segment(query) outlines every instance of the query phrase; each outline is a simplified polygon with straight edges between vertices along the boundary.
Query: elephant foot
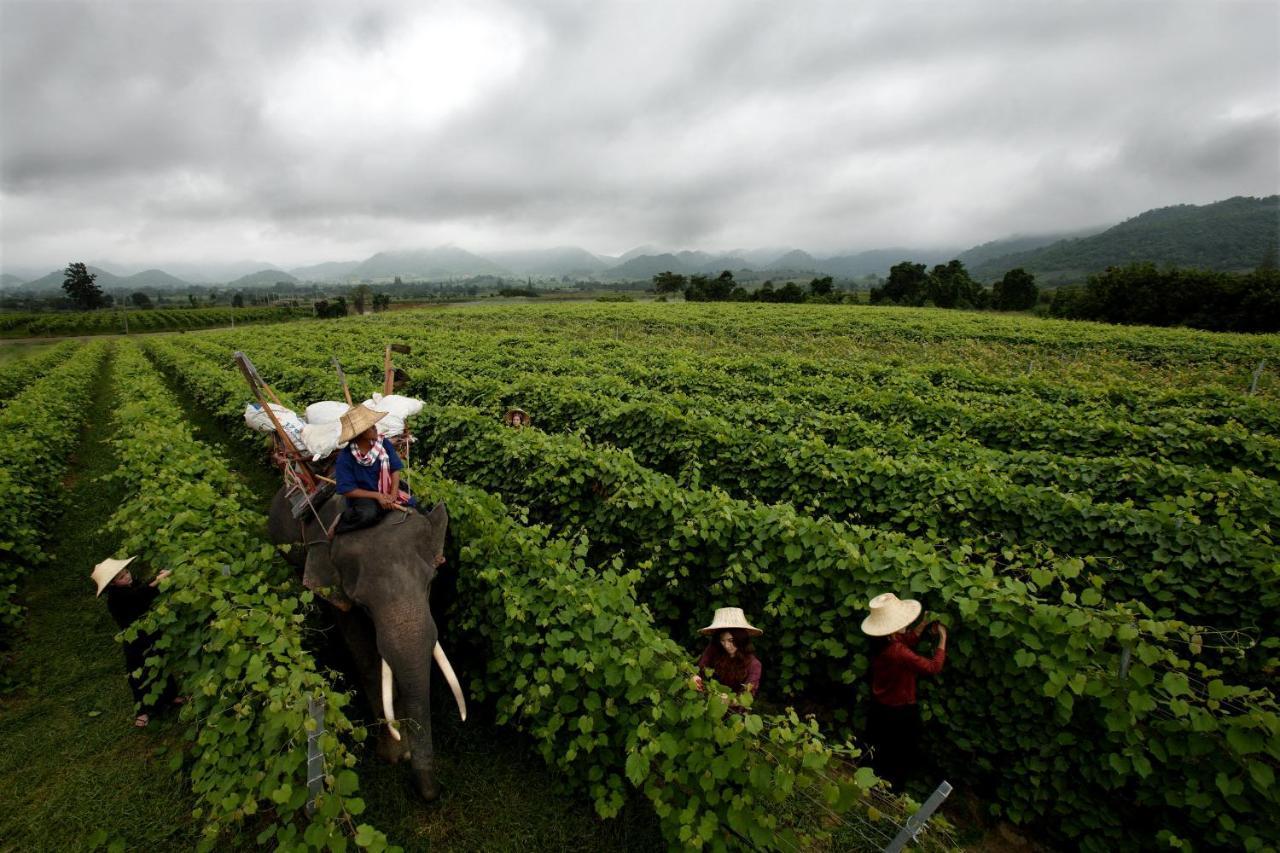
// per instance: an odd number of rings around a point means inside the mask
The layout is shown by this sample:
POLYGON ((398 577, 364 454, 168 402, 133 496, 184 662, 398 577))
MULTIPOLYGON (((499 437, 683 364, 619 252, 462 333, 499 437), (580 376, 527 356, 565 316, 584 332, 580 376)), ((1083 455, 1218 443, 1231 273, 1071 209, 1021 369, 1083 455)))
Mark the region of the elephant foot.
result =
POLYGON ((415 786, 419 794, 423 801, 429 803, 435 801, 440 797, 442 790, 441 786, 433 779, 424 781, 420 778, 415 781, 415 786))

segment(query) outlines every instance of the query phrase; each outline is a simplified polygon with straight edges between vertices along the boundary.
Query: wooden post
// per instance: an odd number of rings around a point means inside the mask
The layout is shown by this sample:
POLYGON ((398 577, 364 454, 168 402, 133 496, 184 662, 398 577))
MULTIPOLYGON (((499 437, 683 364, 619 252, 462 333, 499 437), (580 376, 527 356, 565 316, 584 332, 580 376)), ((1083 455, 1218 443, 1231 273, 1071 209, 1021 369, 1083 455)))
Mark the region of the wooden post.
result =
POLYGON ((1266 359, 1262 359, 1257 365, 1252 374, 1252 378, 1249 391, 1250 396, 1256 395, 1256 390, 1262 373, 1266 365, 1266 359))
POLYGON ((350 406, 354 405, 345 375, 336 356, 332 358, 332 362, 337 372, 346 403, 350 406))
POLYGON ((393 389, 393 378, 391 354, 391 345, 387 344, 384 350, 384 372, 383 395, 387 396, 391 394, 393 389))
MULTIPOLYGON (((267 414, 275 429, 277 436, 291 457, 300 457, 297 447, 293 442, 262 393, 263 388, 270 391, 252 363, 242 351, 236 351, 233 357, 237 365, 245 377, 259 404, 267 414)), ((305 464, 296 465, 298 474, 309 492, 315 490, 315 479, 305 464)))

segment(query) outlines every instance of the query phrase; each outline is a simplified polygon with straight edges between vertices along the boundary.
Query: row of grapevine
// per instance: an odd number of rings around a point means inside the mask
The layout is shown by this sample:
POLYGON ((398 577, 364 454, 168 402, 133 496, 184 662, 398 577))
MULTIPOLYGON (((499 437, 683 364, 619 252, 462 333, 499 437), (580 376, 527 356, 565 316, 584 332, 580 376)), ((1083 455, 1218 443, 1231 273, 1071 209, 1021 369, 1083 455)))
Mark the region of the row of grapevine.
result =
MULTIPOLYGON (((230 325, 233 318, 237 324, 280 322, 314 315, 310 305, 302 308, 276 307, 232 308, 228 307, 127 310, 127 324, 130 332, 184 330, 230 325)), ((118 308, 86 312, 36 313, 9 315, 2 329, 9 336, 45 336, 115 334, 125 332, 126 313, 118 308)))
MULTIPOLYGON (((420 372, 409 389, 428 401, 487 403, 496 414, 509 404, 529 404, 546 429, 582 428, 591 438, 628 448, 645 466, 698 483, 719 486, 738 497, 793 504, 799 509, 947 541, 965 542, 993 555, 1039 542, 1060 554, 1096 557, 1094 573, 1107 582, 1110 597, 1141 600, 1166 614, 1215 625, 1257 625, 1273 636, 1280 595, 1273 568, 1279 555, 1269 532, 1270 521, 1280 510, 1280 496, 1273 482, 1255 479, 1242 504, 1204 490, 1152 503, 1149 507, 1096 503, 1089 498, 1011 482, 999 471, 914 457, 895 459, 872 451, 831 448, 819 440, 755 431, 721 419, 688 417, 674 407, 643 403, 616 403, 598 393, 559 391, 556 385, 522 384, 515 393, 505 388, 485 393, 474 384, 439 370, 420 372)), ((332 380, 322 368, 289 368, 277 360, 270 369, 284 381, 305 382, 311 395, 323 394, 332 380)))
MULTIPOLYGON (((857 615, 869 595, 888 587, 928 591, 965 620, 957 633, 945 690, 933 693, 943 735, 934 745, 961 773, 993 787, 1006 813, 1015 820, 1049 819, 1069 835, 1107 844, 1171 833, 1212 838, 1223 844, 1252 843, 1276 829, 1261 816, 1275 811, 1272 764, 1280 755, 1280 730, 1271 696, 1223 682, 1216 655, 1172 651, 1192 631, 1179 624, 1141 618, 1141 606, 1081 607, 1083 596, 1061 588, 1081 570, 1078 561, 1063 561, 1055 572, 1040 566, 1031 583, 947 557, 902 537, 805 517, 788 507, 743 503, 719 493, 685 489, 620 454, 591 450, 570 438, 545 436, 535 430, 515 434, 464 410, 432 410, 432 429, 423 435, 443 473, 492 491, 565 531, 584 530, 591 538, 591 562, 605 566, 613 556, 642 571, 641 592, 661 621, 683 634, 719 592, 759 604, 770 627, 770 679, 785 691, 849 683, 866 665, 866 643, 856 629, 857 615), (1113 675, 1121 645, 1132 649, 1136 665, 1124 680, 1113 675), (1118 802, 1136 803, 1145 818, 1120 820, 1118 802), (1186 781, 1174 791, 1166 782, 1170 774, 1186 781)), ((195 355, 157 344, 156 355, 185 374, 212 374, 219 366, 195 355)), ((222 393, 207 397, 228 414, 238 408, 233 376, 223 368, 222 393)), ((305 399, 317 391, 280 384, 305 399)))
MULTIPOLYGON (((1203 467, 1128 456, 1075 456, 1046 451, 990 450, 964 438, 921 439, 897 424, 874 424, 854 415, 841 418, 837 436, 814 436, 811 410, 803 413, 790 404, 762 401, 744 407, 712 398, 642 389, 611 376, 601 376, 593 362, 591 377, 571 374, 583 362, 564 353, 543 353, 537 359, 540 372, 530 372, 527 365, 505 371, 494 357, 498 349, 490 342, 465 339, 462 346, 436 349, 407 359, 416 391, 429 399, 478 405, 528 404, 540 419, 551 417, 556 427, 580 428, 572 401, 597 401, 602 408, 635 405, 638 419, 655 421, 653 440, 666 450, 662 469, 683 471, 695 466, 700 435, 687 433, 691 419, 716 418, 762 433, 803 436, 811 448, 814 441, 835 439, 832 449, 873 450, 904 457, 921 457, 994 471, 1016 484, 1088 493, 1097 502, 1149 501, 1188 495, 1233 509, 1238 501, 1243 515, 1275 506, 1275 482, 1243 471, 1222 472, 1203 467), (674 410, 678 416, 673 422, 666 415, 674 410)), ((291 356, 308 365, 322 364, 334 350, 342 351, 357 391, 364 388, 356 378, 381 374, 381 361, 367 329, 362 347, 358 337, 330 329, 301 341, 288 341, 291 356)), ((214 357, 224 357, 233 344, 225 334, 192 344, 214 357)), ((282 341, 264 341, 256 349, 279 353, 282 341)), ((337 393, 335 376, 328 395, 337 393)))
MULTIPOLYGON (((857 750, 824 742, 814 724, 790 715, 729 714, 725 702, 691 689, 692 657, 655 626, 647 609, 636 600, 637 573, 608 570, 598 575, 584 564, 585 546, 515 522, 499 499, 424 472, 413 475, 419 493, 447 503, 458 549, 448 562, 458 570, 458 604, 452 623, 482 645, 488 661, 486 675, 473 681, 475 692, 496 702, 499 722, 517 724, 537 738, 543 758, 589 792, 602 816, 618 813, 628 781, 650 798, 672 845, 722 849, 734 836, 764 849, 793 849, 809 841, 792 826, 778 821, 779 803, 807 798, 823 804, 821 809, 862 823, 901 809, 895 801, 867 793, 876 780, 868 769, 848 767, 857 750)), ((156 341, 147 348, 202 403, 236 425, 244 386, 233 376, 156 341)))
POLYGON ((0 367, 0 405, 5 403, 25 388, 68 359, 78 346, 76 342, 65 342, 25 357, 4 363, 0 367))
MULTIPOLYGON (((662 363, 656 365, 642 348, 616 344, 539 342, 513 336, 486 341, 428 338, 410 331, 404 337, 426 349, 427 357, 449 365, 452 356, 465 354, 467 375, 509 376, 532 365, 553 372, 580 372, 578 365, 589 364, 592 377, 613 376, 621 383, 618 393, 631 386, 695 398, 698 406, 773 430, 818 435, 838 447, 885 446, 885 440, 965 440, 998 450, 1047 450, 1089 456, 1118 454, 1211 467, 1225 471, 1238 466, 1271 477, 1280 471, 1280 440, 1262 431, 1273 432, 1271 409, 1246 402, 1254 416, 1245 423, 1216 411, 1176 407, 1154 413, 1143 424, 1109 409, 1105 404, 1078 407, 1048 404, 1000 394, 978 400, 950 399, 938 389, 880 387, 874 379, 825 373, 810 375, 788 370, 778 374, 752 359, 736 359, 721 367, 714 356, 665 351, 662 363)), ((359 324, 346 337, 363 332, 395 333, 399 327, 391 324, 359 324)))
POLYGON ((10 634, 21 618, 21 608, 16 599, 19 580, 30 570, 46 562, 45 541, 50 521, 65 509, 61 483, 80 440, 81 429, 90 410, 88 402, 107 356, 106 344, 97 344, 79 349, 57 367, 13 398, 0 414, 0 514, 5 520, 5 531, 0 540, 0 645, 9 645, 10 634))
POLYGON ((790 364, 806 373, 857 374, 869 384, 925 381, 930 387, 978 390, 1062 402, 1096 401, 1144 406, 1238 404, 1255 364, 1280 356, 1276 336, 1188 333, 1162 334, 1157 330, 1018 320, 1007 324, 1010 334, 989 334, 1000 318, 923 313, 918 334, 895 336, 903 312, 885 312, 855 308, 759 310, 750 306, 630 306, 623 308, 578 305, 549 308, 526 306, 517 311, 480 309, 441 316, 403 315, 389 319, 397 329, 437 328, 523 340, 591 342, 627 341, 644 349, 732 358, 746 356, 750 365, 790 364))
POLYGON ((114 447, 121 463, 113 476, 125 482, 131 497, 108 522, 122 537, 121 551, 140 556, 146 564, 173 570, 156 605, 126 633, 146 631, 160 635, 147 665, 151 675, 165 673, 175 676, 190 699, 181 716, 190 727, 186 763, 198 806, 193 816, 204 822, 203 849, 219 848, 225 831, 264 822, 256 842, 286 849, 345 849, 349 841, 375 850, 386 846, 385 836, 366 824, 356 826, 353 817, 364 811, 347 742, 365 735, 346 718, 349 697, 333 689, 304 646, 303 618, 312 594, 301 590, 271 545, 260 539, 261 515, 247 508, 248 494, 223 457, 194 438, 188 425, 172 414, 182 409, 135 346, 124 345, 117 359, 114 378, 124 403, 116 413, 114 447), (325 767, 321 793, 314 797, 314 815, 308 817, 308 736, 317 730, 308 703, 324 709, 324 731, 318 739, 325 767))

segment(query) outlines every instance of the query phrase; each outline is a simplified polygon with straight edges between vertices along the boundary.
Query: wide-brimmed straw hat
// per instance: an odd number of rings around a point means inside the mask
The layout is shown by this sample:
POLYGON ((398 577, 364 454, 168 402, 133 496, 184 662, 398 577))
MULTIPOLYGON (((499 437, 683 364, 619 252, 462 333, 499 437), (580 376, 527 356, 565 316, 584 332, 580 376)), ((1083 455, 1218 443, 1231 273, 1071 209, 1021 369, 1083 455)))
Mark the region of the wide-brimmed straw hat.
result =
POLYGON ((349 442, 385 417, 389 413, 373 410, 364 405, 354 406, 340 417, 341 430, 338 443, 343 444, 349 442))
POLYGON ((127 567, 135 559, 133 555, 122 560, 109 558, 96 565, 92 571, 91 576, 97 586, 96 596, 100 596, 105 589, 117 575, 127 567))
POLYGON ((742 609, 735 607, 717 608, 712 624, 699 630, 703 634, 709 634, 723 630, 738 629, 745 630, 750 636, 760 636, 764 631, 749 624, 746 619, 742 609))
POLYGON ((869 605, 871 614, 862 621, 861 630, 866 634, 872 636, 886 636, 906 628, 919 617, 923 606, 919 601, 911 599, 902 600, 892 593, 884 593, 871 599, 869 605))
POLYGON ((522 416, 522 422, 521 427, 531 425, 531 419, 527 412, 519 408, 512 408, 505 413, 503 417, 503 422, 509 426, 514 426, 513 421, 517 415, 522 416))

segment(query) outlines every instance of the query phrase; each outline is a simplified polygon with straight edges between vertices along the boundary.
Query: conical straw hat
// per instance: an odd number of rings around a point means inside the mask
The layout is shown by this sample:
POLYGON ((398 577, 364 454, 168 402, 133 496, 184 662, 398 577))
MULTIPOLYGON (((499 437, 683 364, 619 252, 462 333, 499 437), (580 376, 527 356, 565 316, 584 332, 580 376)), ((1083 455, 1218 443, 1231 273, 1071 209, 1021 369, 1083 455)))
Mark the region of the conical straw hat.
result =
POLYGON ((340 417, 341 430, 338 444, 344 444, 349 442, 385 417, 389 413, 373 410, 363 405, 356 405, 340 417))
POLYGON ((862 621, 861 630, 871 636, 885 636, 907 628, 921 614, 922 606, 917 600, 910 599, 902 600, 892 593, 887 593, 874 597, 869 603, 871 614, 862 621))
POLYGON ((712 624, 699 630, 703 634, 710 634, 718 631, 732 629, 742 629, 752 636, 760 636, 764 631, 749 624, 746 619, 742 609, 734 607, 717 608, 712 624))
POLYGON ((136 558, 132 556, 122 560, 108 558, 95 566, 91 575, 97 586, 96 596, 100 596, 113 579, 136 558))

